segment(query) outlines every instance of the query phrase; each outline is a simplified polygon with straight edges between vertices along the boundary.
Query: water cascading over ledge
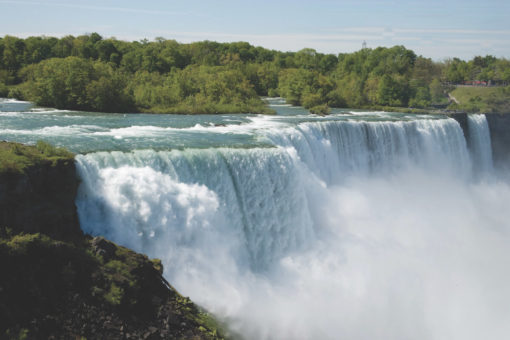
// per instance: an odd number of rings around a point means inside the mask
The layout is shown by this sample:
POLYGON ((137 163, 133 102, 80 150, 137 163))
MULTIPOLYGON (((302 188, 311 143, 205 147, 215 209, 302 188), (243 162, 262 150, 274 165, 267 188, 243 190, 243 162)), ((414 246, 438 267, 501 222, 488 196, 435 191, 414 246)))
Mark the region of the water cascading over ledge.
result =
POLYGON ((219 228, 225 228, 220 233, 236 240, 237 259, 249 262, 253 268, 261 269, 290 252, 302 249, 314 238, 314 223, 309 201, 314 201, 317 188, 340 183, 349 176, 388 175, 404 167, 415 166, 433 171, 454 171, 465 177, 470 175, 470 158, 461 129, 453 119, 404 122, 342 122, 304 123, 295 128, 267 131, 267 136, 274 144, 275 148, 235 149, 190 149, 182 151, 164 151, 142 150, 129 153, 115 152, 100 152, 78 157, 78 169, 83 182, 78 200, 82 229, 93 234, 101 234, 122 242, 140 251, 152 253, 153 241, 166 238, 177 247, 207 241, 202 239, 209 233, 217 233, 219 228))
MULTIPOLYGON (((294 127, 266 129, 263 136, 275 147, 239 149, 218 148, 163 151, 101 152, 78 156, 77 163, 82 182, 77 202, 82 228, 88 233, 104 235, 122 244, 163 259, 167 277, 179 289, 229 321, 233 328, 250 338, 304 338, 344 336, 355 338, 380 336, 390 338, 406 338, 415 332, 416 338, 426 338, 427 318, 437 312, 436 307, 417 309, 426 315, 412 319, 404 310, 417 308, 413 296, 422 303, 433 299, 428 295, 436 283, 451 285, 440 276, 457 260, 450 251, 463 255, 465 249, 455 244, 445 248, 438 238, 442 232, 447 241, 454 241, 459 234, 461 215, 450 216, 452 197, 467 207, 472 203, 462 197, 471 195, 475 158, 479 171, 490 171, 492 159, 486 156, 488 131, 486 121, 480 116, 469 122, 473 131, 469 149, 461 127, 454 119, 439 119, 386 122, 335 121, 302 123, 294 127), (396 277, 409 284, 396 299, 390 313, 381 298, 399 286, 396 277), (378 327, 378 322, 389 322, 390 318, 407 319, 408 328, 378 327), (437 267, 430 276, 426 275, 429 263, 437 260, 437 267), (332 313, 321 318, 310 317, 319 310, 332 313), (417 284, 421 279, 426 289, 419 289, 417 284), (362 328, 364 322, 372 326, 369 330, 362 328)), ((476 234, 476 226, 468 223, 465 227, 476 234)), ((432 330, 439 332, 445 327, 442 323, 432 330)), ((456 306, 462 309, 463 303, 455 300, 456 306)))

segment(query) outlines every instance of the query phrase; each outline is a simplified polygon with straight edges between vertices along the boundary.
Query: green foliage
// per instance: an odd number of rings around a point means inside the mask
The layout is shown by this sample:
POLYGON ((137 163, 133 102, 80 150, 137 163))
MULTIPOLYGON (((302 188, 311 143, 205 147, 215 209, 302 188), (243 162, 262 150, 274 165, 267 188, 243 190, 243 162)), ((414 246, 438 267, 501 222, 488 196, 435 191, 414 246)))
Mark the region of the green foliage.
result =
POLYGON ((13 252, 17 254, 25 254, 26 256, 27 251, 33 244, 37 244, 37 246, 48 247, 52 242, 50 238, 44 235, 36 234, 22 234, 20 235, 16 235, 6 242, 7 247, 13 252))
POLYGON ((329 114, 330 110, 330 108, 325 104, 321 104, 323 105, 318 105, 313 107, 309 109, 310 111, 310 113, 320 115, 325 115, 329 114))
POLYGON ((4 83, 0 82, 0 97, 6 97, 8 96, 9 90, 8 88, 4 83))
POLYGON ((221 334, 223 329, 225 329, 225 325, 220 324, 219 322, 203 309, 194 305, 190 299, 179 294, 176 294, 176 303, 179 307, 179 310, 186 315, 187 318, 193 320, 198 326, 199 330, 206 334, 209 338, 214 339, 222 338, 221 334))
POLYGON ((111 283, 109 291, 104 295, 105 300, 111 304, 115 306, 120 305, 122 301, 123 295, 124 297, 124 290, 116 285, 115 283, 111 283))
POLYGON ((21 73, 26 81, 26 85, 24 89, 25 97, 43 106, 50 106, 58 108, 79 109, 87 109, 86 86, 94 78, 94 70, 90 61, 76 57, 69 57, 64 59, 54 58, 46 60, 38 64, 34 64, 22 70, 21 73))
POLYGON ((459 87, 450 93, 460 102, 460 104, 450 105, 450 109, 456 109, 469 112, 500 113, 506 113, 510 112, 510 86, 505 87, 459 87))
POLYGON ((0 302, 0 317, 2 321, 0 328, 0 335, 6 329, 17 329, 21 326, 28 325, 34 316, 43 315, 55 308, 65 297, 67 292, 71 289, 82 294, 86 291, 85 287, 90 284, 90 272, 94 265, 94 259, 81 251, 77 245, 54 240, 44 234, 19 234, 0 238, 0 269, 3 274, 0 278, 0 285, 7 294, 3 293, 0 302))
POLYGON ((398 77, 394 78, 387 74, 384 74, 380 81, 377 92, 377 96, 378 104, 389 106, 407 106, 408 98, 408 86, 404 78, 398 77))
POLYGON ((93 111, 112 112, 136 112, 137 110, 132 95, 128 92, 127 88, 129 77, 125 74, 115 70, 111 65, 100 62, 93 63, 97 79, 90 81, 86 86, 86 90, 87 102, 90 107, 89 109, 93 111))
POLYGON ((21 88, 24 98, 35 102, 40 105, 60 108, 109 112, 130 111, 135 111, 130 97, 125 91, 127 80, 120 72, 116 71, 109 65, 98 61, 94 63, 89 60, 71 56, 66 58, 54 58, 45 60, 38 64, 30 65, 19 71, 25 81, 21 88))
POLYGON ((353 107, 374 106, 407 106, 412 94, 412 81, 421 77, 421 68, 428 66, 422 57, 418 58, 412 51, 405 49, 402 45, 389 48, 363 49, 352 54, 340 55, 338 65, 332 76, 336 81, 338 97, 342 99, 345 105, 353 107))
POLYGON ((484 56, 486 57, 478 56, 469 61, 465 61, 455 58, 446 61, 443 70, 443 76, 446 81, 456 84, 462 83, 465 81, 483 81, 490 82, 493 84, 508 84, 510 81, 510 61, 506 59, 499 59, 490 55, 484 56))
POLYGON ((445 72, 445 77, 448 82, 456 83, 460 83, 469 78, 469 73, 466 62, 461 60, 457 58, 452 59, 454 60, 449 60, 446 65, 445 72))
POLYGON ((135 74, 129 86, 129 90, 133 93, 136 104, 143 110, 159 113, 219 113, 223 112, 234 113, 267 113, 268 110, 260 100, 255 90, 246 77, 240 70, 232 69, 222 66, 204 66, 196 67, 190 66, 183 70, 177 69, 166 75, 161 75, 157 73, 139 72, 135 74))
MULTIPOLYGON (((48 338, 37 328, 31 328, 36 319, 40 325, 50 318, 58 323, 65 320, 67 311, 75 309, 68 303, 78 303, 85 306, 95 306, 106 313, 116 311, 125 321, 138 323, 156 319, 156 315, 162 305, 173 313, 171 317, 180 323, 185 321, 189 329, 207 338, 215 339, 222 338, 220 331, 221 327, 210 315, 196 306, 187 298, 183 297, 163 280, 160 272, 153 266, 161 263, 102 239, 81 239, 71 242, 57 241, 43 234, 13 234, 0 226, 0 271, 4 274, 0 276, 0 320, 0 338, 7 339, 48 338), (98 250, 109 249, 107 255, 98 250)), ((95 316, 89 314, 81 317, 80 323, 93 323, 95 316)), ((51 332, 59 332, 57 324, 53 324, 51 332)))
POLYGON ((431 98, 430 91, 428 87, 420 87, 416 89, 416 93, 413 98, 409 101, 409 106, 412 107, 425 108, 431 105, 431 98))
POLYGON ((40 153, 46 157, 50 157, 73 158, 74 156, 72 153, 67 150, 63 148, 54 147, 54 146, 46 142, 42 141, 38 141, 36 144, 36 148, 40 153))
POLYGON ((325 103, 327 104, 330 93, 334 88, 333 82, 328 78, 322 75, 318 72, 301 68, 301 69, 292 68, 292 69, 283 70, 280 74, 278 90, 279 94, 287 99, 285 100, 294 105, 302 105, 307 108, 325 103))
POLYGON ((25 99, 23 91, 21 89, 22 85, 17 85, 19 86, 11 86, 8 91, 7 97, 12 98, 18 99, 19 100, 23 100, 25 99))
POLYGON ((163 274, 163 265, 160 259, 152 259, 151 261, 155 269, 161 274, 163 274))
POLYGON ((311 93, 308 92, 302 95, 302 106, 308 109, 314 107, 316 107, 322 103, 322 99, 320 95, 317 93, 311 93))
POLYGON ((35 147, 20 144, 16 143, 0 142, 0 173, 23 173, 26 169, 36 165, 45 164, 55 165, 59 162, 74 161, 74 155, 70 152, 62 148, 56 148, 45 142, 39 141, 35 147))
POLYGON ((24 340, 28 339, 29 331, 28 329, 22 328, 16 333, 15 331, 14 333, 9 329, 6 330, 4 338, 8 340, 24 340))
MULTIPOLYGON (((427 107, 447 104, 441 83, 456 83, 478 80, 489 81, 493 84, 504 85, 510 83, 510 61, 489 56, 478 56, 467 62, 456 58, 439 63, 417 55, 403 46, 368 48, 352 53, 335 55, 319 53, 313 49, 305 48, 297 52, 281 52, 253 46, 245 42, 223 43, 207 41, 184 44, 162 38, 130 42, 102 38, 97 32, 89 35, 67 36, 62 38, 32 37, 24 39, 8 36, 0 39, 0 94, 33 101, 40 105, 71 109, 112 112, 197 113, 233 113, 238 112, 271 113, 258 96, 283 96, 289 103, 309 108, 320 105, 332 107, 427 107)), ((496 97, 490 102, 499 107, 504 104, 496 97)))
POLYGON ((430 90, 430 95, 432 103, 437 104, 442 104, 446 102, 447 102, 447 96, 445 95, 445 91, 438 79, 433 79, 430 84, 429 86, 430 90))
POLYGON ((191 315, 190 316, 198 325, 199 330, 206 334, 209 338, 213 339, 217 339, 222 338, 222 331, 227 326, 221 324, 211 315, 202 309, 198 309, 198 312, 191 315))
POLYGON ((486 100, 486 102, 491 112, 506 113, 510 113, 510 86, 503 88, 498 88, 496 92, 491 93, 486 100))
MULTIPOLYGON (((160 269, 156 268, 154 264, 159 262, 156 260, 155 262, 151 261, 145 256, 133 252, 126 248, 114 245, 115 253, 105 257, 101 255, 95 255, 101 265, 99 274, 102 279, 103 285, 100 287, 93 287, 92 293, 96 296, 101 297, 110 304, 114 306, 118 306, 125 309, 142 309, 147 307, 140 305, 140 297, 148 292, 144 292, 147 288, 144 282, 147 275, 158 276, 162 274, 159 269, 163 270, 159 260, 160 269)), ((105 242, 111 244, 107 241, 103 241, 105 242)))

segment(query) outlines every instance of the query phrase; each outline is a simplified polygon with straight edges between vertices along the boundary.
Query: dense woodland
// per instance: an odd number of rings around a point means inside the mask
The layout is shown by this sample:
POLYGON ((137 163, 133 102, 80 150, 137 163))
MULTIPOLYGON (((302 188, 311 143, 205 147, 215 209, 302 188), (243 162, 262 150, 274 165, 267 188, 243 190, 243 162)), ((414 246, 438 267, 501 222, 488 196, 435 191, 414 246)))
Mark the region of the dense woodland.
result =
MULTIPOLYGON (((40 105, 59 108, 111 112, 200 113, 219 113, 242 112, 269 113, 260 96, 282 96, 291 104, 301 105, 314 111, 324 112, 330 107, 405 107, 424 108, 447 105, 446 92, 448 84, 460 84, 471 81, 483 81, 491 85, 510 85, 510 60, 487 56, 465 61, 456 58, 438 63, 418 55, 402 46, 367 48, 348 54, 322 54, 307 48, 294 52, 281 52, 253 46, 245 42, 221 43, 207 41, 184 44, 161 38, 151 41, 126 42, 112 38, 106 39, 95 33, 89 35, 67 36, 59 39, 51 37, 31 37, 24 39, 8 36, 0 38, 0 96, 8 96, 32 101, 40 105)), ((503 87, 489 99, 505 106, 509 91, 503 87)))

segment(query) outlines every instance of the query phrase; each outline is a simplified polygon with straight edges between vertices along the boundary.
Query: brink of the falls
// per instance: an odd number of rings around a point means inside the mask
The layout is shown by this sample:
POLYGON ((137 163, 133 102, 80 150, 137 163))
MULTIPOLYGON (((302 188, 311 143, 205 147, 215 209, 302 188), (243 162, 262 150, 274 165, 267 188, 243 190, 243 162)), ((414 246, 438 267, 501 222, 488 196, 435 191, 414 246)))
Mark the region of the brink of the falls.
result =
POLYGON ((469 140, 455 120, 450 118, 434 119, 370 121, 351 120, 303 122, 287 126, 272 126, 264 120, 257 147, 193 147, 170 150, 144 149, 126 152, 116 151, 93 152, 76 157, 81 183, 77 203, 82 228, 88 233, 104 235, 120 243, 163 260, 166 277, 181 291, 228 323, 231 329, 249 339, 460 339, 501 338, 510 333, 510 257, 508 253, 510 212, 505 204, 510 198, 510 184, 498 180, 492 164, 489 130, 484 115, 469 117, 469 140))

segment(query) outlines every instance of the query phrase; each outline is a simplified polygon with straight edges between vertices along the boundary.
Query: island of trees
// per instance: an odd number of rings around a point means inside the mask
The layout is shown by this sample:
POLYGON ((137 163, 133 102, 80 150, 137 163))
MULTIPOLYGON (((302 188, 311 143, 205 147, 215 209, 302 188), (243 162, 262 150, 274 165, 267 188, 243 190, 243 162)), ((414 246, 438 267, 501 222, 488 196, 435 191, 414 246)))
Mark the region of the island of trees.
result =
POLYGON ((271 113, 260 98, 264 96, 282 96, 290 103, 303 106, 312 112, 325 113, 331 107, 370 108, 374 109, 446 107, 449 103, 446 93, 451 92, 459 85, 481 84, 491 91, 479 91, 470 96, 457 87, 457 96, 464 98, 462 102, 452 104, 451 108, 472 111, 510 111, 510 60, 490 56, 478 56, 467 62, 456 58, 439 62, 420 56, 402 46, 365 48, 353 53, 323 54, 308 48, 295 52, 282 52, 253 46, 245 42, 221 43, 206 41, 184 44, 161 38, 131 42, 122 41, 114 38, 105 39, 96 33, 74 37, 31 37, 24 39, 8 36, 0 37, 0 95, 33 101, 38 105, 69 109, 110 112, 202 113, 271 113))

